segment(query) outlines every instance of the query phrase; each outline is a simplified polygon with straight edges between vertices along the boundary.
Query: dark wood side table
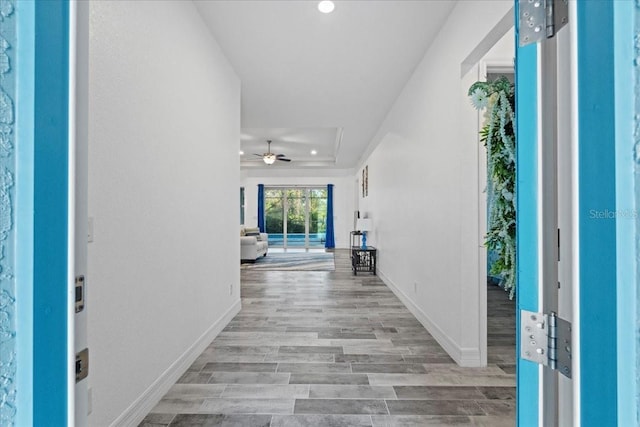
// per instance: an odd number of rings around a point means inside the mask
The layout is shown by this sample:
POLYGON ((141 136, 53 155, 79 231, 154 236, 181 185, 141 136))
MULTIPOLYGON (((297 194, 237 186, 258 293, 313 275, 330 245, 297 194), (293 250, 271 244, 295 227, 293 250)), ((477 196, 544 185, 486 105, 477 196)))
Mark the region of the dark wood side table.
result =
POLYGON ((365 248, 358 246, 351 246, 351 255, 352 269, 355 276, 359 272, 369 272, 376 275, 376 263, 377 251, 376 247, 368 246, 365 248))

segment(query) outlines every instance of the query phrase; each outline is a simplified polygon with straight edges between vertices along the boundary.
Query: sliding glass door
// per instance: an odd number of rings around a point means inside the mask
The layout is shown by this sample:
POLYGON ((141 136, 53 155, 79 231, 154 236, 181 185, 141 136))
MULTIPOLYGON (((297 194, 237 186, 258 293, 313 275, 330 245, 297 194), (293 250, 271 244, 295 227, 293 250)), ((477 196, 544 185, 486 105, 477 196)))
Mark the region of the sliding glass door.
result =
POLYGON ((284 195, 282 191, 277 189, 265 189, 265 230, 269 236, 268 244, 272 247, 283 247, 284 245, 284 206, 284 195))
POLYGON ((317 246, 324 247, 326 234, 327 195, 327 189, 316 189, 308 189, 309 211, 309 226, 308 230, 309 242, 309 246, 312 247, 317 246))
POLYGON ((286 213, 286 236, 285 247, 292 247, 303 248, 307 247, 307 223, 308 219, 307 212, 307 205, 306 190, 302 189, 287 189, 283 191, 287 197, 285 199, 287 208, 286 213))
POLYGON ((269 235, 269 245, 273 247, 294 248, 305 248, 324 247, 325 242, 326 228, 327 190, 323 188, 289 187, 265 188, 265 225, 266 231, 269 235))

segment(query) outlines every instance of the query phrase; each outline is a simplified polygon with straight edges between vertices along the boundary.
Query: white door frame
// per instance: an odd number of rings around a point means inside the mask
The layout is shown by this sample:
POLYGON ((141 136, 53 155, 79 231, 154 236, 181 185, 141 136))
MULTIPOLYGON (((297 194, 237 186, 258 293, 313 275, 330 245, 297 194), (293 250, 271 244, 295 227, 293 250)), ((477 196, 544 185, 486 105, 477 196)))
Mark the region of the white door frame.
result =
MULTIPOLYGON (((72 35, 70 39, 73 49, 72 58, 74 62, 70 64, 70 89, 74 92, 70 93, 70 117, 75 118, 71 130, 74 141, 74 167, 75 177, 69 181, 73 187, 74 204, 69 206, 69 211, 74 213, 73 225, 74 235, 72 242, 74 263, 73 272, 76 277, 81 275, 85 277, 85 284, 83 292, 84 308, 73 316, 72 322, 74 327, 73 338, 73 352, 77 353, 88 347, 88 321, 87 290, 91 282, 87 273, 88 241, 88 187, 89 95, 89 3, 73 0, 70 5, 73 14, 71 23, 72 35)), ((75 383, 73 402, 74 406, 74 426, 79 427, 86 427, 92 404, 91 399, 90 376, 84 380, 75 383)))

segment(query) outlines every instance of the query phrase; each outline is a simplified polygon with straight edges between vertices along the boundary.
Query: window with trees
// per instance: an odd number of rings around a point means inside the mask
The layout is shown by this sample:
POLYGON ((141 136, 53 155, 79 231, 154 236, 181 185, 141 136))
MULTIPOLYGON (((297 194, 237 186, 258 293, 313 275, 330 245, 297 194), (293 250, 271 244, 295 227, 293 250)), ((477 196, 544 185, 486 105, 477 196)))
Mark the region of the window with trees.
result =
POLYGON ((324 246, 326 234, 327 188, 322 188, 281 187, 283 188, 265 188, 265 225, 266 231, 269 235, 269 245, 276 247, 319 247, 324 246))

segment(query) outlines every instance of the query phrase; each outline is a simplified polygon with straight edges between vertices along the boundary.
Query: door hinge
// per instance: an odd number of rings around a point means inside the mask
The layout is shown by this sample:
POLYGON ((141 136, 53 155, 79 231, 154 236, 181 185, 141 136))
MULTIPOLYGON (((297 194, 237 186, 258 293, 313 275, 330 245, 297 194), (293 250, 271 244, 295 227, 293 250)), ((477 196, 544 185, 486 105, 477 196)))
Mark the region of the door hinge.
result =
POLYGON ((554 37, 561 28, 568 23, 568 0, 519 0, 519 42, 520 46, 525 46, 545 39, 554 37))
POLYGON ((521 358, 546 366, 561 373, 568 378, 572 378, 571 335, 571 323, 558 317, 555 312, 547 314, 521 310, 521 331, 520 338, 521 358))

